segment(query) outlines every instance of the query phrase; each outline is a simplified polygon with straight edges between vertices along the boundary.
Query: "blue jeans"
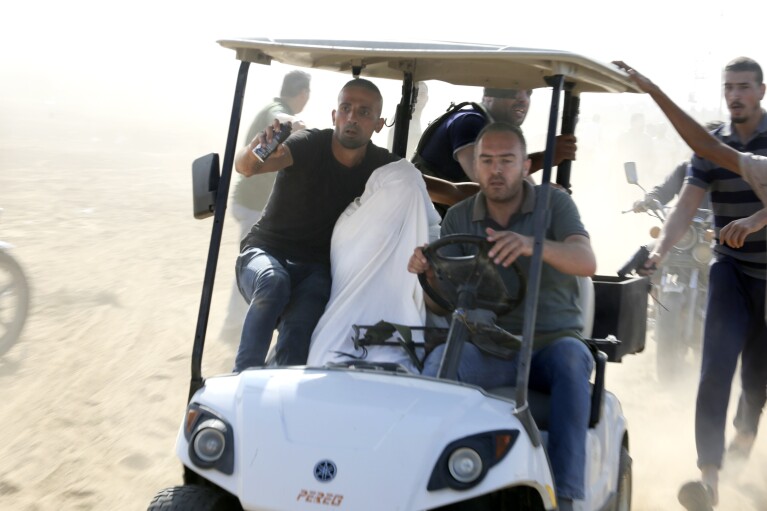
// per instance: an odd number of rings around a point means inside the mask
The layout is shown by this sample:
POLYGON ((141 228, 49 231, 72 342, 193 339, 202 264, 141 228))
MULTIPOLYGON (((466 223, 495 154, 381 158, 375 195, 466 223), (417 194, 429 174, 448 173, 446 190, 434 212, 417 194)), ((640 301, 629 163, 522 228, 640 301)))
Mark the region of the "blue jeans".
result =
POLYGON ((301 365, 306 363, 312 333, 325 308, 330 295, 331 281, 329 265, 321 263, 302 263, 275 257, 258 248, 248 248, 238 257, 235 268, 240 292, 249 304, 245 317, 242 334, 233 371, 238 372, 249 367, 263 366, 276 327, 279 333, 275 351, 275 362, 279 365, 301 365))
MULTIPOLYGON (((223 323, 223 329, 235 329, 240 331, 247 311, 249 301, 243 301, 241 293, 239 289, 237 275, 235 275, 232 281, 232 285, 226 317, 223 323)), ((261 215, 261 211, 250 209, 236 202, 232 202, 229 207, 230 212, 237 222, 239 226, 239 240, 243 239, 250 231, 253 226, 259 219, 261 215)), ((221 339, 225 341, 233 341, 233 339, 221 339)))
MULTIPOLYGON (((554 475, 556 493, 559 498, 584 499, 586 451, 586 439, 591 405, 590 398, 591 394, 590 377, 594 364, 593 356, 584 342, 570 337, 563 337, 534 352, 531 361, 529 387, 538 391, 550 393, 551 401, 547 451, 554 475)), ((484 354, 474 345, 468 342, 464 345, 458 370, 458 380, 490 389, 495 387, 516 385, 518 359, 506 360, 484 354)), ((436 376, 445 344, 435 348, 425 360, 423 375, 436 376)))
POLYGON ((701 372, 696 403, 695 426, 698 466, 713 465, 721 468, 724 450, 726 418, 732 382, 739 356, 741 357, 741 380, 742 392, 735 424, 740 431, 755 434, 764 403, 767 384, 767 329, 764 318, 765 298, 765 281, 745 275, 730 257, 719 256, 710 271, 707 309, 702 351, 701 372))

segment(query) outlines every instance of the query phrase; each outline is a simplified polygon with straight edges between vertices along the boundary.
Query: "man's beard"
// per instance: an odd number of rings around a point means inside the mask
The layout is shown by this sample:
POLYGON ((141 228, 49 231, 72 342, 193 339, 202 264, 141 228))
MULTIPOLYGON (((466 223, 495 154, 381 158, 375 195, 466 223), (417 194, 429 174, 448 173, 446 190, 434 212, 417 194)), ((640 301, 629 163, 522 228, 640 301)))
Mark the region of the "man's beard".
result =
POLYGON ((736 116, 731 116, 730 120, 732 124, 741 124, 747 122, 748 118, 744 116, 734 117, 736 116))
POLYGON ((366 146, 369 140, 364 140, 360 138, 352 138, 345 136, 342 131, 336 131, 335 137, 342 147, 349 149, 357 149, 366 146))
POLYGON ((351 140, 340 136, 337 138, 342 147, 349 149, 357 149, 367 145, 368 141, 358 140, 351 140))

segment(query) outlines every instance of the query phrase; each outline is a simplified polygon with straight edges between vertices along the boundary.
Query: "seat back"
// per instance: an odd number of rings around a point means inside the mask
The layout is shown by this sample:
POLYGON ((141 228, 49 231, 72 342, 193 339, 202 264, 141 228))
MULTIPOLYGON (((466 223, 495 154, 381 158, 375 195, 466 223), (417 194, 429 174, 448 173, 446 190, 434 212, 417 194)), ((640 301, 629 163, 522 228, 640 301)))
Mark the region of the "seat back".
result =
POLYGON ((584 339, 590 339, 592 335, 595 309, 595 298, 594 285, 592 279, 589 277, 577 277, 579 289, 580 303, 583 316, 584 326, 581 333, 584 339))

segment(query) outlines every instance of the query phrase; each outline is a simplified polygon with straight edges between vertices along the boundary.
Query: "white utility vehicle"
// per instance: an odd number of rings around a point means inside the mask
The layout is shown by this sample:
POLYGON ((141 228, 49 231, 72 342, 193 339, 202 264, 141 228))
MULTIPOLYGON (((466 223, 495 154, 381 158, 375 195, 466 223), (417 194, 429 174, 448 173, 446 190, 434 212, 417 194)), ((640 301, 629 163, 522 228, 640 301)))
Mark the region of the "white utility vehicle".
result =
MULTIPOLYGON (((563 51, 525 49, 481 44, 310 40, 278 40, 257 38, 222 40, 218 44, 235 51, 240 64, 222 167, 215 153, 194 161, 195 217, 215 216, 192 357, 192 372, 187 411, 178 434, 176 452, 184 468, 184 484, 160 491, 149 506, 149 510, 295 510, 340 509, 360 511, 473 510, 557 510, 553 479, 546 451, 548 398, 527 390, 543 232, 539 232, 526 290, 512 300, 506 296, 480 239, 444 239, 430 246, 448 276, 443 288, 426 290, 453 308, 446 350, 438 378, 424 377, 394 365, 356 362, 323 367, 258 367, 231 374, 202 378, 201 361, 247 77, 251 64, 268 65, 273 61, 294 66, 337 71, 352 76, 402 81, 402 97, 395 120, 394 152, 404 156, 417 81, 434 80, 465 86, 526 89, 547 88, 552 91, 542 188, 541 215, 548 202, 554 142, 561 113, 561 133, 574 133, 582 93, 638 92, 625 74, 615 67, 563 51), (485 389, 454 381, 461 346, 467 339, 465 305, 474 302, 502 314, 512 306, 525 306, 527 324, 518 344, 521 351, 519 377, 515 388, 485 389), (439 257, 439 246, 454 242, 478 244, 477 255, 469 260, 439 257)), ((605 362, 643 350, 648 286, 646 279, 597 277, 584 282, 582 295, 590 345, 596 360, 587 447, 586 498, 576 504, 585 510, 630 510, 632 485, 628 431, 618 398, 604 388, 605 362)), ((556 182, 569 189, 570 161, 558 166, 556 182)))

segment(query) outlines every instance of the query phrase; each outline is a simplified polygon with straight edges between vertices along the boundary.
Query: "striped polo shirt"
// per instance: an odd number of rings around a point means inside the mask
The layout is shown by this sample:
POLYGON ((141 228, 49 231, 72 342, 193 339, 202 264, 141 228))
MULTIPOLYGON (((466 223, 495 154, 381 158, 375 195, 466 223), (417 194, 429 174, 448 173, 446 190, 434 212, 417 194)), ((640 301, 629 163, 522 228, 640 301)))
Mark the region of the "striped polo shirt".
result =
MULTIPOLYGON (((738 175, 694 154, 692 161, 691 170, 685 180, 686 183, 709 190, 714 214, 716 241, 715 252, 732 257, 739 263, 742 270, 746 275, 762 279, 767 279, 767 238, 765 229, 761 229, 747 237, 743 246, 736 249, 719 243, 719 231, 732 221, 748 217, 761 210, 764 206, 749 184, 738 175)), ((741 141, 729 122, 710 132, 718 139, 738 151, 758 155, 767 156, 767 113, 762 109, 762 117, 755 133, 747 140, 741 141)))

